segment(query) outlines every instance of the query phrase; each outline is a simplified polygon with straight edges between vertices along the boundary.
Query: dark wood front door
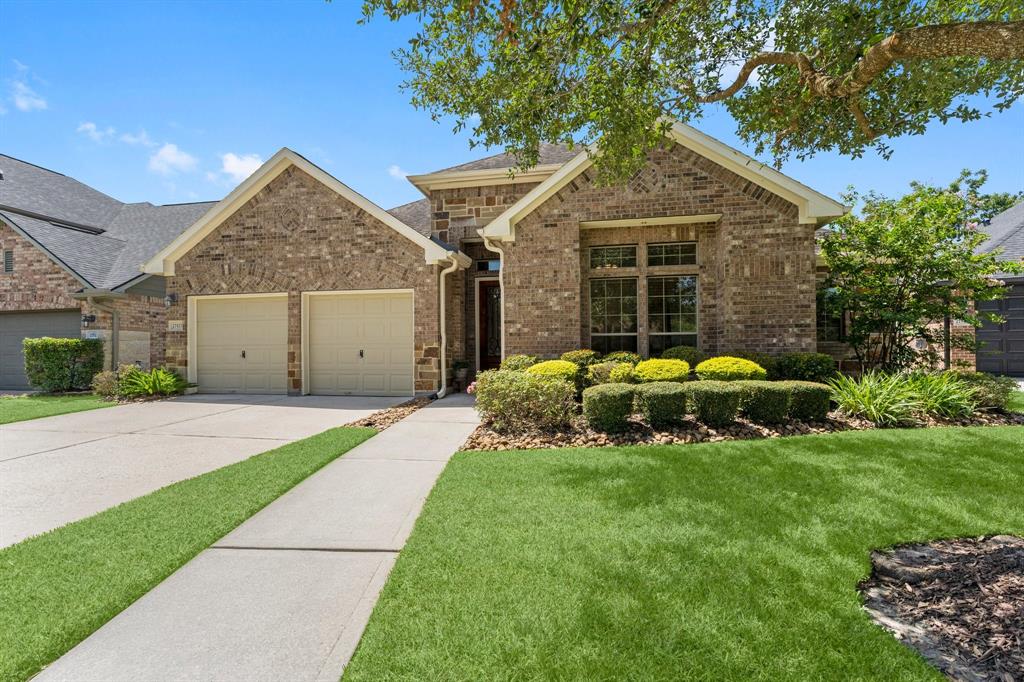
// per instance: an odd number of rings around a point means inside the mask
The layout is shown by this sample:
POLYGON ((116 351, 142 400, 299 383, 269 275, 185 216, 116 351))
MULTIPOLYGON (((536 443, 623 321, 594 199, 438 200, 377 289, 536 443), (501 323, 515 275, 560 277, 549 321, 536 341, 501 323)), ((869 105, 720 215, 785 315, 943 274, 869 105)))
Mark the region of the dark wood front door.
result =
POLYGON ((478 346, 481 370, 497 368, 501 361, 501 301, 500 286, 498 281, 480 281, 478 285, 477 295, 478 309, 478 327, 479 333, 477 341, 478 346))

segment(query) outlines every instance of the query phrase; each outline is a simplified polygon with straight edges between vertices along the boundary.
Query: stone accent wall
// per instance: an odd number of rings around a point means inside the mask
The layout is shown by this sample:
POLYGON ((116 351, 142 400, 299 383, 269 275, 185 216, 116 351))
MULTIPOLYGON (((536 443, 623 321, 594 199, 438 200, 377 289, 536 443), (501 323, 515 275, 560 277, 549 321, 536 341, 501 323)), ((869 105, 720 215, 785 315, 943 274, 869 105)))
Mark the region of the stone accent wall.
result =
POLYGON ((712 227, 705 227, 698 240, 703 244, 700 305, 704 315, 699 333, 703 348, 712 354, 740 348, 775 353, 790 350, 815 350, 814 225, 799 224, 796 206, 679 145, 652 151, 648 165, 624 186, 598 186, 593 168, 584 172, 516 226, 516 242, 507 244, 505 266, 506 353, 531 353, 550 357, 585 344, 582 331, 584 306, 580 222, 719 213, 724 216, 712 227))
POLYGON ((486 225, 535 187, 539 183, 513 183, 507 184, 437 190, 431 192, 433 219, 432 230, 434 235, 452 244, 461 246, 464 239, 479 239, 476 230, 486 225))
MULTIPOLYGON (((439 349, 437 267, 424 264, 423 249, 293 166, 282 173, 176 263, 176 276, 168 279, 168 294, 177 294, 178 300, 167 313, 167 320, 187 320, 187 298, 194 295, 215 294, 287 292, 289 316, 288 343, 288 390, 293 394, 301 392, 301 291, 410 288, 414 290, 416 390, 435 390, 439 383, 439 349)), ((187 331, 167 331, 167 363, 185 372, 187 363, 187 331)))
POLYGON ((0 311, 54 310, 79 308, 79 302, 71 297, 70 293, 82 288, 82 284, 28 240, 0 220, 0 252, 9 250, 14 252, 14 273, 0 273, 0 311))

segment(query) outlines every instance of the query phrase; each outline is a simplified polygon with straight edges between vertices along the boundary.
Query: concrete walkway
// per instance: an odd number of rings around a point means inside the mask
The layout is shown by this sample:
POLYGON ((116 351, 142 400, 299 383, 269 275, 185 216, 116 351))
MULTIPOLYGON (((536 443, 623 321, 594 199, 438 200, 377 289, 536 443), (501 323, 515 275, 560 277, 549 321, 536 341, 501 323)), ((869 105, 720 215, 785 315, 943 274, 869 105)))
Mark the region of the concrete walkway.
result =
POLYGON ((194 559, 44 671, 37 680, 127 680, 328 680, 336 682, 354 651, 382 587, 421 510, 422 504, 449 458, 478 424, 470 397, 459 394, 433 403, 364 443, 304 481, 194 559))
POLYGON ((377 410, 399 403, 404 398, 248 396, 232 395, 195 395, 164 401, 131 404, 0 425, 0 548, 86 517, 175 482, 220 468, 273 448, 364 417, 377 410))

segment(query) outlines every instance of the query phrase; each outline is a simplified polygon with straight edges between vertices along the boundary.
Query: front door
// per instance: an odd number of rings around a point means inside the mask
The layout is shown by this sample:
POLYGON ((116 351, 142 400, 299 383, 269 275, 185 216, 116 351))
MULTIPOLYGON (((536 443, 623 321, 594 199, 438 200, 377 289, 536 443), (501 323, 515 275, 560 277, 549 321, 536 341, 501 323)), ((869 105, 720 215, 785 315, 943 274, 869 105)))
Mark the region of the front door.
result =
POLYGON ((501 295, 499 281, 485 280, 478 283, 477 297, 478 309, 478 337, 477 342, 480 361, 480 370, 493 369, 499 367, 501 362, 501 295))

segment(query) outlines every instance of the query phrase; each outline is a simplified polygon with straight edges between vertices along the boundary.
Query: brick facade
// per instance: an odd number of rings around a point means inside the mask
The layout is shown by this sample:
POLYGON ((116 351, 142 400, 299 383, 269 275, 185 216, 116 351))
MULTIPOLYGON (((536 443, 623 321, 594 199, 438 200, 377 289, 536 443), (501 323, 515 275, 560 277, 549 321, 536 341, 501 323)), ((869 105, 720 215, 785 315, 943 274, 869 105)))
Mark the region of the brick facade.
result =
MULTIPOLYGON (((288 391, 293 394, 302 392, 301 292, 372 289, 414 289, 416 390, 435 390, 439 385, 438 267, 425 264, 423 249, 295 167, 290 167, 268 184, 177 262, 175 276, 168 278, 168 293, 178 297, 167 313, 167 320, 186 320, 188 296, 220 294, 288 292, 288 391)), ((188 364, 186 331, 166 331, 166 363, 185 373, 188 364)))

